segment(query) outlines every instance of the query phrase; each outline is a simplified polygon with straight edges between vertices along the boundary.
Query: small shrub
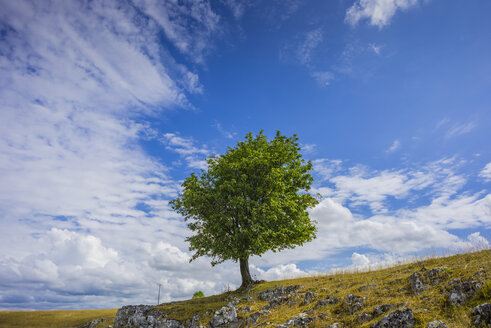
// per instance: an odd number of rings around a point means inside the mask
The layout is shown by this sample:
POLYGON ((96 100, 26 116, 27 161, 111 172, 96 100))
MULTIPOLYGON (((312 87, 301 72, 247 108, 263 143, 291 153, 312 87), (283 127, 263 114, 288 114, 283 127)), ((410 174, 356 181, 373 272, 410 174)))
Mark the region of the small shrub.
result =
POLYGON ((202 298, 204 297, 204 293, 202 291, 198 291, 194 293, 192 298, 194 299, 197 298, 202 298))

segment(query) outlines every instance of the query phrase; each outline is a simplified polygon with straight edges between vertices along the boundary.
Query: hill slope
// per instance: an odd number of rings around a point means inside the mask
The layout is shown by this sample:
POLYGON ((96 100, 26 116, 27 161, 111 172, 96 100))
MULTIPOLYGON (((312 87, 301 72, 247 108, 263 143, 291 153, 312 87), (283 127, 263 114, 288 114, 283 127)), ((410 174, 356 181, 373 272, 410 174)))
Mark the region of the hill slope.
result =
MULTIPOLYGON (((178 327, 221 326, 225 327, 256 326, 287 327, 293 326, 316 327, 327 327, 338 322, 338 327, 425 327, 431 322, 441 320, 445 326, 434 323, 434 327, 472 327, 476 317, 470 314, 473 308, 491 301, 491 250, 480 251, 443 258, 437 258, 370 272, 339 274, 261 283, 246 291, 236 291, 208 297, 164 304, 157 307, 139 308, 127 307, 120 310, 115 322, 115 328, 129 326, 128 319, 137 314, 159 320, 159 327, 178 327)), ((490 311, 489 306, 480 311, 490 311)), ((483 318, 481 314, 481 320, 491 320, 483 318)))
POLYGON ((454 328, 473 327, 478 315, 484 323, 481 327, 491 327, 491 305, 482 306, 471 315, 474 307, 491 302, 491 249, 485 251, 432 259, 370 272, 355 272, 260 283, 248 290, 242 290, 196 299, 162 304, 158 306, 127 306, 119 310, 113 325, 115 310, 71 311, 0 312, 0 327, 82 327, 99 328, 111 326, 117 327, 171 327, 175 328, 200 327, 323 327, 445 327, 454 328), (102 317, 107 318, 104 322, 93 322, 102 317), (439 325, 433 322, 438 321, 445 323, 439 325))

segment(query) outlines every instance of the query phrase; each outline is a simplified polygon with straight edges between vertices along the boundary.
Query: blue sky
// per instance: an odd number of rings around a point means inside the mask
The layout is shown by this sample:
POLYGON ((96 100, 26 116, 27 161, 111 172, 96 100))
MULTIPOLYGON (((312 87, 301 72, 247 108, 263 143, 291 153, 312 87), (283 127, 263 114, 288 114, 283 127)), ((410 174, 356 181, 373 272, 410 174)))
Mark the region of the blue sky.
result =
POLYGON ((170 209, 167 202, 177 196, 182 179, 203 167, 206 156, 219 154, 243 139, 246 133, 264 131, 271 138, 277 129, 286 135, 298 134, 305 157, 314 163, 314 191, 323 195, 320 203, 310 214, 318 223, 318 239, 302 247, 251 259, 251 272, 258 278, 272 280, 341 268, 387 265, 415 255, 445 254, 489 247, 491 216, 491 154, 490 149, 491 53, 491 3, 484 1, 402 0, 278 1, 55 1, 0 1, 0 249, 0 309, 114 308, 127 304, 155 303, 158 282, 163 285, 163 300, 185 299, 200 289, 207 295, 241 284, 238 264, 229 261, 212 269, 206 257, 188 264, 190 253, 184 240, 189 233, 181 217, 170 209))

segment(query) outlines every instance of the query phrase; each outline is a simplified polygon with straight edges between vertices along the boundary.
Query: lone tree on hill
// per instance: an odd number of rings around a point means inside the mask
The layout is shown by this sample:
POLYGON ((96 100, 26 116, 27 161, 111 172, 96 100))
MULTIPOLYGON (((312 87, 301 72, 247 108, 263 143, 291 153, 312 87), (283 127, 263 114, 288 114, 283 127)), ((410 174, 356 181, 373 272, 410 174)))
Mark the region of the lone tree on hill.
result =
POLYGON ((250 275, 248 259, 252 255, 261 255, 270 249, 274 252, 287 248, 293 248, 316 237, 314 222, 309 218, 307 210, 318 203, 317 199, 308 193, 313 180, 310 174, 313 165, 302 158, 297 136, 285 137, 278 131, 275 138, 269 142, 262 130, 256 137, 248 133, 244 141, 238 143, 236 147, 228 149, 224 155, 215 155, 207 159, 208 168, 198 174, 192 173, 182 184, 182 193, 170 203, 173 209, 183 215, 194 235, 186 239, 190 244, 190 250, 195 252, 190 260, 203 256, 211 256, 213 266, 227 260, 239 261, 243 288, 255 283, 250 275))

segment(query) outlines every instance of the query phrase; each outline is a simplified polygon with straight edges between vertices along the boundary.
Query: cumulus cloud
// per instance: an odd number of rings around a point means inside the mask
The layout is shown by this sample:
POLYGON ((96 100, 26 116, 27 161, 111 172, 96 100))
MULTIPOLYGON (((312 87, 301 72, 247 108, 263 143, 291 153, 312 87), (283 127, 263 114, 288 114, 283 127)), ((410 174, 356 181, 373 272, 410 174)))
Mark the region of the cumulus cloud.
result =
POLYGON ((353 266, 359 268, 368 268, 370 263, 370 261, 367 256, 354 252, 352 255, 351 259, 352 263, 353 266))
POLYGON ((255 266, 251 266, 251 275, 257 276, 257 279, 264 280, 272 281, 279 280, 296 278, 306 276, 313 273, 311 272, 306 272, 301 270, 297 268, 296 264, 291 263, 291 264, 282 265, 278 265, 270 268, 266 270, 262 270, 261 268, 255 266))
POLYGON ((356 0, 354 4, 347 10, 345 18, 346 22, 353 26, 357 25, 359 21, 366 19, 370 20, 370 24, 381 28, 389 24, 396 12, 400 10, 404 11, 418 3, 418 0, 356 0))

